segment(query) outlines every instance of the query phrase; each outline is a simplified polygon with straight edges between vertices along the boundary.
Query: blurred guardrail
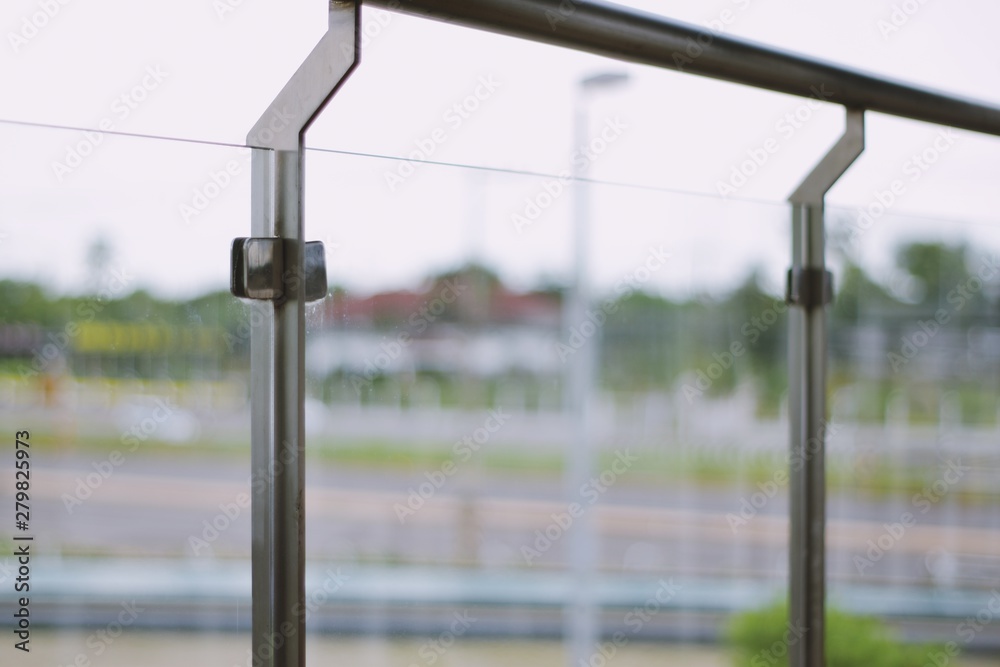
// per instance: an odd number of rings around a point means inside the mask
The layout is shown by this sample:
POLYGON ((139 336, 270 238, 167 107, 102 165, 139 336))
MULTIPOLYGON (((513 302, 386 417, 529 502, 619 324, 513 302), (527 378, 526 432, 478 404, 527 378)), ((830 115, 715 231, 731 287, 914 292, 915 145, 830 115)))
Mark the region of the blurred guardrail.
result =
MULTIPOLYGON (((561 609, 570 597, 572 582, 567 572, 349 565, 312 562, 308 568, 306 601, 311 629, 323 632, 413 634, 437 632, 453 620, 455 611, 466 611, 478 619, 466 634, 475 636, 556 637, 562 633, 561 609)), ((103 626, 118 615, 124 602, 140 610, 134 626, 169 630, 192 629, 226 631, 250 629, 250 561, 38 559, 33 565, 32 610, 34 624, 60 627, 103 626)), ((783 594, 784 583, 734 578, 703 578, 604 574, 598 578, 595 590, 602 612, 602 632, 607 635, 620 631, 644 640, 715 641, 726 616, 771 602, 783 594), (637 610, 645 610, 641 627, 635 622, 637 610)), ((996 590, 947 588, 850 585, 838 587, 833 603, 847 611, 881 616, 898 625, 909 639, 925 642, 933 638, 951 639, 962 620, 979 616, 1000 594, 996 590)), ((987 624, 965 647, 983 650, 1000 649, 1000 628, 987 624)), ((0 590, 0 604, 14 603, 13 591, 0 590)))

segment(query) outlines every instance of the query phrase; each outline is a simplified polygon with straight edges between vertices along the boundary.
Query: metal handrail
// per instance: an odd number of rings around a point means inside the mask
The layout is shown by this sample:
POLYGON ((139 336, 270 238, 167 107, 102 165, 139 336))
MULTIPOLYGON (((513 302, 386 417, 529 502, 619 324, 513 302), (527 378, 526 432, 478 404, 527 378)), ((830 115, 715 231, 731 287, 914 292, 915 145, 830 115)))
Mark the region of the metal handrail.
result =
POLYGON ((866 73, 825 61, 728 36, 709 28, 689 24, 599 0, 362 0, 364 4, 404 13, 661 68, 671 69, 803 97, 817 97, 820 90, 824 100, 854 109, 861 109, 1000 136, 1000 107, 866 73))

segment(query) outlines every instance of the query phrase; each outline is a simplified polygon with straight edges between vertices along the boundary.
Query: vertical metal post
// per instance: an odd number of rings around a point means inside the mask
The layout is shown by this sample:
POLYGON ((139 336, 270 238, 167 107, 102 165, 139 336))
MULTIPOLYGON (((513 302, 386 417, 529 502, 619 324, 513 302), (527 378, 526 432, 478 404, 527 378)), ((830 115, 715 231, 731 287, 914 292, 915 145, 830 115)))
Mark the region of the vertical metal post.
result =
MULTIPOLYGON (((826 367, 825 308, 819 304, 790 310, 789 329, 789 389, 791 440, 790 500, 789 585, 791 628, 805 628, 800 641, 789 649, 791 667, 820 667, 824 666, 825 587, 825 445, 821 428, 824 422, 826 406, 826 367)), ((793 266, 825 271, 824 250, 824 214, 822 206, 793 205, 793 266)))
MULTIPOLYGON (((273 629, 271 582, 273 567, 271 556, 272 535, 271 528, 273 523, 271 494, 273 485, 270 473, 273 405, 272 390, 274 383, 274 320, 272 303, 254 300, 250 303, 252 328, 250 344, 251 354, 250 395, 251 403, 251 449, 252 593, 252 658, 259 658, 273 629)), ((274 235, 273 210, 273 150, 254 148, 251 157, 252 234, 256 237, 270 237, 274 235)), ((267 661, 260 664, 270 667, 274 661, 267 661)))
POLYGON ((360 13, 354 1, 329 1, 329 29, 251 131, 246 142, 252 149, 252 232, 255 237, 276 237, 280 240, 282 273, 275 300, 253 302, 257 314, 251 336, 252 593, 253 605, 251 664, 267 667, 302 667, 305 663, 304 369, 306 277, 304 262, 303 187, 303 138, 304 132, 356 65, 360 13))
POLYGON ((788 301, 797 308, 790 309, 789 328, 790 504, 789 573, 789 624, 796 630, 788 636, 801 638, 789 642, 790 667, 823 667, 825 663, 825 467, 826 405, 826 367, 827 351, 825 307, 832 297, 832 280, 825 266, 824 196, 864 149, 864 123, 862 111, 848 110, 845 133, 790 197, 792 205, 792 246, 793 266, 788 275, 788 301))

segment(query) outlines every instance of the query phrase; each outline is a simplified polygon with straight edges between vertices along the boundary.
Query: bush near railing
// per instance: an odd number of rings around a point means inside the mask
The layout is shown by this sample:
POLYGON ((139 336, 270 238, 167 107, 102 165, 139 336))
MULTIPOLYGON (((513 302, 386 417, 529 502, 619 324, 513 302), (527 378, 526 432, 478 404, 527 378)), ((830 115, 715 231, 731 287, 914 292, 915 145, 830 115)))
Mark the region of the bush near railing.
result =
MULTIPOLYGON (((928 660, 928 656, 943 647, 928 644, 920 645, 902 643, 884 622, 876 618, 851 614, 834 609, 828 609, 826 617, 826 667, 922 667, 928 660)), ((739 667, 784 667, 789 664, 788 657, 789 648, 802 639, 802 629, 789 624, 788 605, 783 601, 764 608, 742 613, 734 617, 728 629, 728 639, 734 650, 734 666, 739 667)))

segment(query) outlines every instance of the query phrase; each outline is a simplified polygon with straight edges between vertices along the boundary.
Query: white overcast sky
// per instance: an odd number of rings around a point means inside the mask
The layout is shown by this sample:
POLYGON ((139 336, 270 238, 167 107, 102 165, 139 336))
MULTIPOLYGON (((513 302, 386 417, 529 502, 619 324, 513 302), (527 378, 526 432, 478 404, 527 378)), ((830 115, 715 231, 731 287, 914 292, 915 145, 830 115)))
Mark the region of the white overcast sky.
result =
MULTIPOLYGON (((493 265, 515 284, 528 287, 541 277, 566 278, 570 259, 571 196, 561 195, 531 226, 518 233, 510 218, 542 191, 546 178, 512 175, 499 169, 556 174, 570 165, 574 95, 581 76, 602 71, 627 71, 628 85, 596 94, 590 104, 592 134, 613 118, 628 126, 591 167, 591 177, 611 184, 590 187, 594 217, 591 260, 597 285, 606 290, 643 263, 653 247, 662 247, 672 258, 646 285, 667 292, 725 288, 754 265, 766 265, 773 284, 789 260, 786 197, 843 130, 843 111, 832 104, 804 110, 803 100, 697 77, 626 64, 543 45, 365 9, 367 32, 362 64, 307 135, 311 148, 404 157, 441 127, 445 132, 431 159, 491 168, 487 171, 424 165, 393 192, 384 181, 400 162, 317 151, 307 159, 307 235, 327 242, 329 273, 334 281, 367 290, 408 285, 429 271, 449 268, 474 257, 493 265), (717 183, 772 137, 779 150, 727 202, 716 197, 717 183), (459 127, 446 119, 447 110, 474 92, 483 76, 501 84, 459 127), (786 114, 798 112, 810 117, 790 136, 777 125, 786 114)), ((229 241, 249 232, 249 184, 246 154, 232 147, 105 135, 76 169, 59 179, 52 166, 87 137, 78 131, 42 129, 18 123, 113 129, 130 133, 242 145, 248 130, 325 30, 324 0, 244 0, 220 17, 214 0, 182 0, 158 5, 121 0, 6 0, 0 14, 0 121, 0 192, 0 275, 31 277, 71 290, 85 279, 83 256, 97 234, 108 236, 133 282, 167 294, 189 294, 226 285, 229 241), (233 178, 202 214, 186 222, 178 210, 232 161, 233 178), (150 88, 130 107, 120 98, 145 80, 150 88)), ((1000 4, 987 0, 910 0, 914 12, 890 35, 879 29, 901 0, 729 0, 660 2, 635 0, 621 3, 699 25, 733 12, 726 33, 1000 105, 1000 4)), ((903 167, 911 156, 932 147, 941 128, 869 113, 867 151, 827 198, 848 220, 897 178, 907 185, 889 215, 874 223, 854 249, 876 271, 885 271, 892 246, 905 238, 964 239, 984 249, 999 250, 996 179, 1000 162, 1000 140, 960 131, 935 163, 914 182, 903 167)))

